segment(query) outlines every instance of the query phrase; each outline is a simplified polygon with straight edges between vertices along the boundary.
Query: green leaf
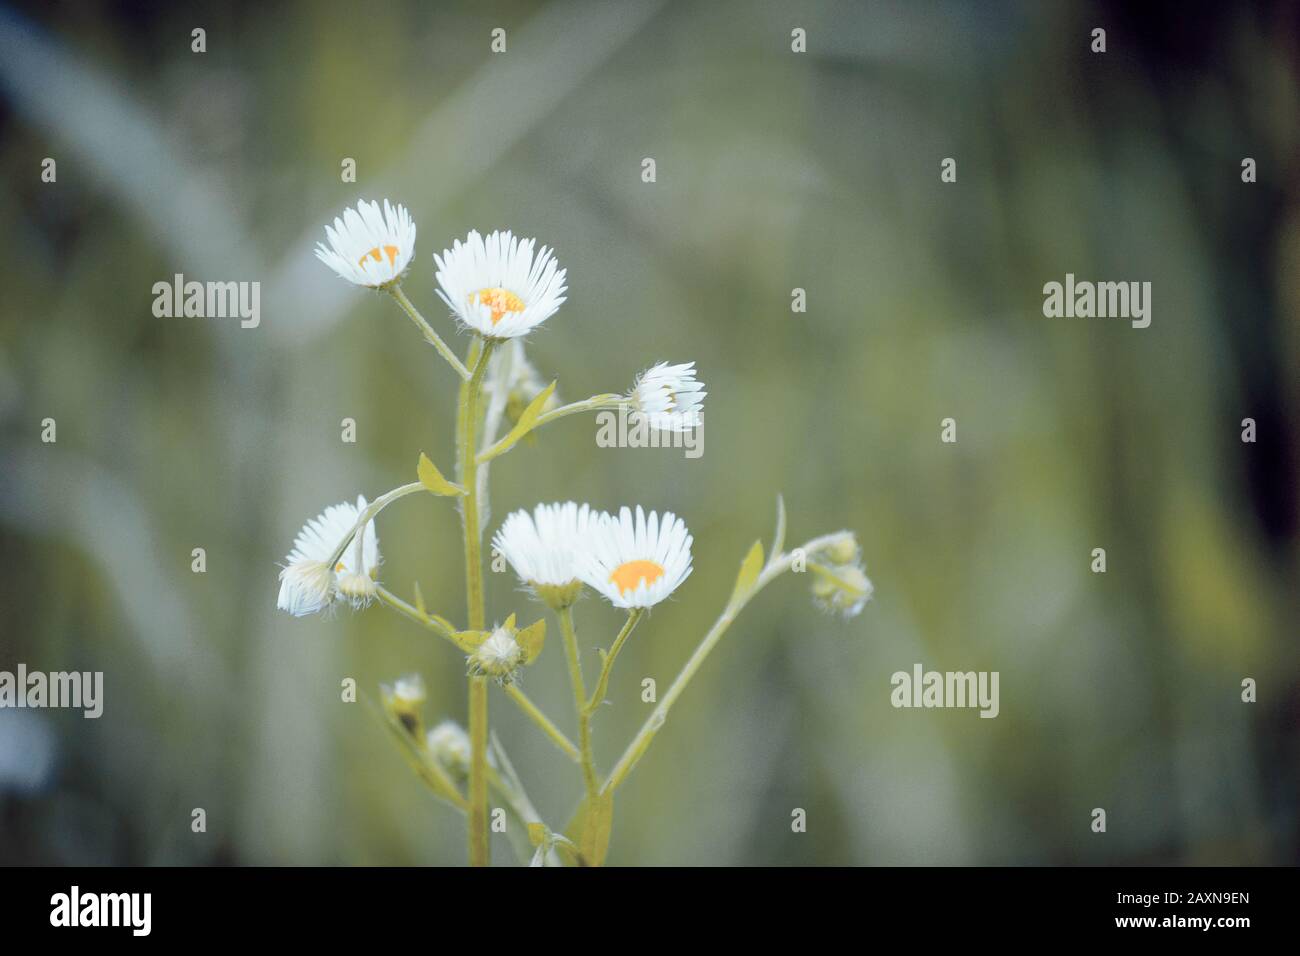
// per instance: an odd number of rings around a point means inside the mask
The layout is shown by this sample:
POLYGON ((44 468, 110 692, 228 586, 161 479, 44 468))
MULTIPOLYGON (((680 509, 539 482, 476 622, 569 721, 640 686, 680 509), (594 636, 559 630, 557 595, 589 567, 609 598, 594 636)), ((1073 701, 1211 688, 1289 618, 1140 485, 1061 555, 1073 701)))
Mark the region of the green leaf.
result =
POLYGON ((453 633, 453 639, 457 646, 467 654, 471 654, 489 637, 491 632, 466 630, 453 633))
POLYGON ((467 494, 466 489, 446 479, 427 456, 421 451, 417 468, 418 479, 427 491, 438 496, 462 496, 467 494))
POLYGON ((524 664, 532 664, 541 652, 544 643, 546 628, 546 620, 542 618, 517 633, 516 640, 524 652, 524 664))
POLYGON ((532 430, 555 389, 557 383, 553 381, 547 387, 537 394, 520 416, 514 427, 498 444, 495 454, 499 455, 507 451, 532 430))
POLYGON ((613 808, 612 792, 598 795, 586 815, 583 838, 579 845, 579 850, 585 865, 596 867, 602 866, 606 857, 612 829, 613 808))
POLYGON ((610 847, 610 832, 614 823, 614 792, 598 795, 594 805, 588 797, 583 797, 564 831, 564 837, 555 839, 555 848, 574 857, 577 866, 603 866, 604 856, 610 847))
POLYGON ((764 560, 763 548, 761 541, 756 540, 743 561, 737 578, 731 599, 730 604, 734 605, 751 591, 762 569, 764 560))

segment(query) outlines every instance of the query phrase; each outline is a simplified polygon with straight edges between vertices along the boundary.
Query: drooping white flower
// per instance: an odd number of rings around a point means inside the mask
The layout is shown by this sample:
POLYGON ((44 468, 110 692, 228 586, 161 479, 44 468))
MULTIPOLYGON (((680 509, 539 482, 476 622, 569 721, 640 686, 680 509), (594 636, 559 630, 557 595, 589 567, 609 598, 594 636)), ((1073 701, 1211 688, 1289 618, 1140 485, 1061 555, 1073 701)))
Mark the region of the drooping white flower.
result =
POLYGON ((643 415, 650 427, 663 431, 682 432, 696 427, 702 420, 702 404, 705 397, 704 384, 695 378, 695 362, 673 365, 661 362, 639 375, 628 397, 633 405, 634 414, 643 415))
POLYGON ((323 561, 304 560, 294 561, 290 554, 290 563, 280 571, 280 589, 276 607, 295 616, 307 616, 324 610, 331 605, 336 595, 335 578, 323 561))
POLYGON ((394 206, 385 198, 382 210, 377 202, 361 200, 355 209, 349 208, 326 229, 329 248, 322 243, 317 243, 316 256, 342 278, 359 286, 377 288, 388 285, 401 277, 413 257, 416 237, 416 228, 406 208, 400 204, 394 206))
POLYGON ((566 503, 538 504, 531 515, 525 509, 514 512, 507 517, 493 539, 493 546, 510 564, 522 582, 534 590, 542 600, 556 608, 570 606, 580 592, 581 564, 590 546, 590 534, 599 517, 587 504, 566 503))
POLYGON ((471 231, 463 244, 459 239, 440 256, 434 255, 439 295, 458 318, 471 328, 490 338, 506 339, 524 335, 551 316, 565 300, 566 270, 559 268, 551 250, 544 246, 534 255, 535 240, 515 238, 510 231, 490 233, 485 239, 476 231, 471 231))
POLYGON ((648 608, 667 598, 692 573, 692 539, 683 521, 669 511, 661 517, 653 510, 648 517, 638 505, 634 514, 625 506, 617 516, 604 515, 591 530, 589 550, 582 563, 582 579, 614 605, 623 608, 648 608))
POLYGON ((343 503, 327 507, 322 514, 308 521, 299 533, 280 575, 281 586, 277 603, 278 608, 296 616, 303 616, 324 610, 340 599, 348 601, 355 607, 363 606, 375 595, 380 559, 378 542, 373 519, 368 521, 349 544, 332 568, 327 565, 337 548, 349 535, 367 506, 365 496, 358 496, 356 504, 343 503))

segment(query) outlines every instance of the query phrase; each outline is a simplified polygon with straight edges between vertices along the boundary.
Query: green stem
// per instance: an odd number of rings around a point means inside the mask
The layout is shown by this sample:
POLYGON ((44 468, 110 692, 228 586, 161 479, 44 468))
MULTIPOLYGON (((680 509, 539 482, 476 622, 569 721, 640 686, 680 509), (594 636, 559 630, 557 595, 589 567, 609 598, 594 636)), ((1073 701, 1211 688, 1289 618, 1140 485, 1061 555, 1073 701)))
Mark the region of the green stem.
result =
POLYGON ((469 732, 471 747, 471 756, 469 786, 469 862, 471 866, 484 867, 490 864, 490 849, 488 840, 487 817, 487 689, 486 678, 472 676, 469 680, 469 732))
POLYGON ((504 691, 535 724, 572 760, 578 763, 581 759, 580 751, 556 726, 514 683, 504 686, 504 691))
POLYGON ((845 532, 839 532, 813 539, 791 552, 773 555, 750 589, 730 602, 705 636, 659 703, 627 747, 601 788, 601 793, 611 793, 621 785, 651 744, 658 731, 664 724, 670 709, 720 640, 741 610, 770 582, 790 569, 794 552, 801 551, 809 557, 822 551, 844 537, 845 532))
POLYGON ((572 618, 572 607, 566 606, 558 611, 566 652, 575 701, 575 710, 579 725, 579 742, 582 771, 588 797, 594 799, 599 789, 599 783, 594 764, 589 713, 586 706, 586 696, 578 644, 572 618))
MULTIPOLYGON (((571 759, 576 762, 580 760, 579 750, 537 706, 514 684, 504 685, 504 691, 535 724, 571 759)), ((379 585, 376 590, 379 601, 403 616, 431 630, 455 644, 455 627, 439 615, 424 613, 379 585)))
POLYGON ((432 344, 463 380, 469 380, 471 373, 422 315, 401 289, 400 284, 395 284, 386 288, 389 293, 420 330, 426 339, 432 344))
MULTIPOLYGON (((482 383, 495 342, 476 337, 469 351, 469 365, 473 366, 473 373, 462 384, 459 397, 458 446, 458 474, 466 494, 461 498, 466 576, 468 625, 471 630, 483 630, 485 618, 479 528, 477 465, 475 453, 475 436, 478 420, 478 406, 482 383)), ((469 730, 471 753, 469 784, 469 861, 471 866, 487 866, 490 861, 487 819, 487 769, 488 707, 486 677, 469 676, 469 730)))
POLYGON ((403 616, 426 627, 455 644, 455 628, 449 621, 436 614, 423 613, 417 608, 390 592, 381 585, 376 585, 376 595, 381 602, 403 616))
POLYGON ((604 657, 602 670, 594 692, 586 704, 586 710, 589 715, 594 713, 597 707, 604 701, 611 672, 616 658, 636 625, 644 614, 644 608, 637 608, 630 611, 627 620, 612 645, 610 650, 604 657))
MULTIPOLYGON (((352 529, 343 541, 339 543, 326 565, 332 569, 341 558, 350 542, 357 538, 359 548, 361 542, 357 537, 360 530, 381 511, 396 500, 422 490, 422 484, 418 481, 395 488, 375 499, 362 511, 352 529)), ((358 569, 360 564, 358 559, 358 569)))
MULTIPOLYGON (((628 400, 623 396, 611 393, 598 395, 554 409, 539 416, 532 427, 533 431, 545 424, 567 416, 587 411, 615 408, 628 400)), ((502 454, 512 446, 507 435, 479 454, 477 461, 480 465, 488 462, 502 454)))

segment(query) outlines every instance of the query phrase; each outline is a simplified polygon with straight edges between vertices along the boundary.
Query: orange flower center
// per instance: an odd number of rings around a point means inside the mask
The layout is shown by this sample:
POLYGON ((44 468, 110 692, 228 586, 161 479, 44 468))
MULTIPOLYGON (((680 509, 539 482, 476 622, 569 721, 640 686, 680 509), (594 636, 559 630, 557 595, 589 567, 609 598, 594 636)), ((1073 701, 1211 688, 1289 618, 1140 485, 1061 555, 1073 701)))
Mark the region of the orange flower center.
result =
POLYGON ((386 245, 382 247, 382 253, 380 247, 375 247, 365 254, 358 260, 360 266, 364 266, 367 259, 372 259, 377 262, 381 262, 384 255, 387 255, 390 265, 395 265, 395 260, 398 253, 398 247, 391 245, 386 245))
POLYGON ((647 585, 652 584, 665 573, 663 567, 654 562, 646 560, 634 560, 625 563, 616 568, 610 576, 610 581, 618 587, 621 594, 625 595, 637 589, 643 580, 647 585))
POLYGON ((491 311, 491 320, 494 326, 508 313, 520 313, 524 311, 525 305, 521 298, 513 293, 501 287, 489 287, 470 294, 471 303, 486 305, 491 311))

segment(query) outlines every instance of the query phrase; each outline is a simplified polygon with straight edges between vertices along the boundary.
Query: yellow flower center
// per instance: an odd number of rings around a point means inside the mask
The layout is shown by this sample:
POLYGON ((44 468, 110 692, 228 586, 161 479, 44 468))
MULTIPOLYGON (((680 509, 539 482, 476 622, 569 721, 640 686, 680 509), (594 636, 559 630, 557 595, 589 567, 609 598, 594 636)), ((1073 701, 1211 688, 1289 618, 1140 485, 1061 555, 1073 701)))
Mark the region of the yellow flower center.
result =
POLYGON ((618 587, 621 594, 625 595, 637 589, 643 580, 648 586, 664 575, 664 568, 657 563, 647 560, 634 560, 622 564, 614 570, 610 577, 610 581, 618 587))
POLYGON ((395 265, 395 260, 398 253, 398 247, 391 245, 386 245, 382 247, 382 253, 380 247, 375 247, 365 254, 358 260, 360 266, 364 266, 367 259, 372 259, 377 262, 381 262, 384 255, 387 255, 390 265, 395 265))
POLYGON ((471 303, 486 305, 491 311, 491 320, 494 326, 508 313, 520 313, 525 310, 525 305, 521 298, 513 293, 501 287, 489 287, 470 294, 471 303))

